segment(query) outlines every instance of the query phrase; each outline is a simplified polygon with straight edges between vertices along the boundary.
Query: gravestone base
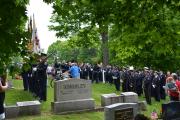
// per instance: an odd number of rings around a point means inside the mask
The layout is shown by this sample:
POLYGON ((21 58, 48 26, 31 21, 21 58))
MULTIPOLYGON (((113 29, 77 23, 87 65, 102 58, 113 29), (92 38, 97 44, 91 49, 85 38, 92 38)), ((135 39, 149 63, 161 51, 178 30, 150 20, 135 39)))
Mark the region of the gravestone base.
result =
POLYGON ((101 95, 101 106, 104 106, 102 107, 106 106, 117 103, 123 103, 124 96, 120 95, 118 96, 114 93, 110 93, 112 94, 105 94, 101 95))
POLYGON ((137 103, 138 101, 138 97, 137 93, 133 92, 123 92, 120 94, 124 96, 124 103, 137 103))
POLYGON ((146 111, 147 109, 147 105, 146 101, 138 101, 138 107, 139 111, 146 111))
POLYGON ((19 108, 19 115, 36 115, 40 114, 40 104, 42 104, 38 101, 27 101, 23 102, 18 102, 16 103, 19 108))
POLYGON ((117 104, 108 105, 110 106, 105 106, 105 120, 133 120, 133 119, 136 115, 138 112, 138 104, 136 103, 115 103, 117 104))
POLYGON ((57 102, 53 102, 51 103, 52 111, 56 114, 60 114, 64 112, 69 112, 83 110, 91 110, 95 109, 95 106, 94 99, 82 99, 78 100, 73 100, 65 101, 57 102))
POLYGON ((19 113, 19 107, 15 105, 11 105, 13 106, 5 106, 5 118, 9 119, 10 118, 14 118, 18 117, 19 113))

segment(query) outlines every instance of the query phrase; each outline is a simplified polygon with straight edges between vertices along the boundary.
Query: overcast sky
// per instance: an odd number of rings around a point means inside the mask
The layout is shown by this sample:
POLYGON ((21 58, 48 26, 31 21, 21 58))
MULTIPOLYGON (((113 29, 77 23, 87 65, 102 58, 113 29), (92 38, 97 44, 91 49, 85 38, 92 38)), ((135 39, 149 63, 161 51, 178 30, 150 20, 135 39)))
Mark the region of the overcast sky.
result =
POLYGON ((55 37, 55 32, 53 31, 49 31, 48 29, 48 25, 52 24, 48 21, 50 21, 51 14, 53 10, 52 7, 52 5, 49 5, 43 2, 43 0, 30 0, 30 4, 27 7, 28 12, 28 16, 33 16, 34 13, 35 19, 37 30, 38 37, 40 41, 41 49, 42 47, 45 51, 46 52, 48 48, 49 44, 50 45, 57 40, 56 35, 55 37))

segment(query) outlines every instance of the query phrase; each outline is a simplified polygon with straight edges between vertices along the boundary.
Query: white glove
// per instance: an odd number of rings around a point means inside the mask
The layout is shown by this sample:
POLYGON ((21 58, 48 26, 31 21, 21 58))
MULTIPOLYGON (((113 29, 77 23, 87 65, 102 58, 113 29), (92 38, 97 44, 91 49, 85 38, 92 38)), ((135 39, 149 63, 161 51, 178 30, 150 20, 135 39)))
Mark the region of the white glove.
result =
POLYGON ((35 67, 34 66, 33 71, 37 71, 37 68, 35 67))

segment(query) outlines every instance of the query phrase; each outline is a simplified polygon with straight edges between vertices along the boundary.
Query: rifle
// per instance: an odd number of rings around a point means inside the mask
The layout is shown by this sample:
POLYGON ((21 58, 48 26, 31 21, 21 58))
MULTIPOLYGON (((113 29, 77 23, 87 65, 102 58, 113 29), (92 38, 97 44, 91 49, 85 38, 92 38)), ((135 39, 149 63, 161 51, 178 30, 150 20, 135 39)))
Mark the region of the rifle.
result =
POLYGON ((46 57, 40 61, 36 67, 36 68, 40 68, 38 67, 43 63, 50 57, 56 53, 51 52, 53 53, 51 53, 46 57))

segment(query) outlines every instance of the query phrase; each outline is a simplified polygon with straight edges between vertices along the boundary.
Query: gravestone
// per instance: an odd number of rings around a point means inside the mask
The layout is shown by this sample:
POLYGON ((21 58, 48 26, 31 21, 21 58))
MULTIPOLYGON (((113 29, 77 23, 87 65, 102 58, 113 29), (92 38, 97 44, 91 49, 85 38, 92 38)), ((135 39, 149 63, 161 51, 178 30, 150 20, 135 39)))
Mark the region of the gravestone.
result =
POLYGON ((15 105, 10 106, 6 106, 5 104, 5 118, 7 119, 11 118, 15 118, 18 117, 19 113, 19 107, 15 105))
POLYGON ((8 80, 8 89, 14 89, 14 88, 13 84, 11 80, 8 80))
POLYGON ((105 120, 133 120, 134 118, 138 112, 138 104, 136 103, 115 103, 117 104, 108 105, 110 106, 105 106, 105 120))
POLYGON ((76 79, 69 79, 71 80, 67 80, 55 81, 54 86, 54 102, 51 103, 52 111, 57 114, 59 113, 63 113, 76 111, 87 110, 91 110, 95 108, 94 98, 93 100, 91 97, 91 82, 90 80, 76 79))
POLYGON ((120 94, 124 96, 124 103, 137 103, 138 101, 138 95, 134 92, 123 92, 120 94))
POLYGON ((122 103, 123 101, 123 96, 121 95, 119 96, 114 93, 110 93, 112 94, 105 94, 101 95, 101 106, 106 106, 116 103, 122 103))
POLYGON ((180 120, 180 102, 170 102, 166 104, 162 104, 162 116, 163 120, 180 120))
POLYGON ((19 115, 37 115, 41 113, 40 110, 40 104, 42 104, 38 101, 26 101, 22 102, 17 102, 16 104, 18 108, 19 106, 19 115))
POLYGON ((138 110, 141 111, 146 111, 147 109, 147 102, 145 101, 138 101, 138 110))

